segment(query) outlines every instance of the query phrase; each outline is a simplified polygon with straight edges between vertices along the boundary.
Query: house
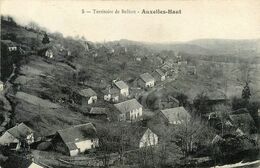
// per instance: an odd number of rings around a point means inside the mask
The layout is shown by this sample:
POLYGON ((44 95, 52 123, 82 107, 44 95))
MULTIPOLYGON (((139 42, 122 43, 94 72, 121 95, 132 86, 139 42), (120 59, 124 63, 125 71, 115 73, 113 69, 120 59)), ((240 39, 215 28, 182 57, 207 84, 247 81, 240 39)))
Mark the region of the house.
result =
POLYGON ((109 88, 111 87, 107 88, 104 90, 103 89, 104 99, 105 101, 116 102, 120 101, 119 100, 119 94, 120 94, 118 89, 114 88, 109 88))
POLYGON ((12 146, 11 148, 13 147, 17 150, 19 150, 21 146, 28 145, 32 144, 33 143, 35 138, 34 135, 34 131, 23 123, 21 123, 7 130, 0 138, 0 143, 1 145, 5 145, 12 146))
POLYGON ((86 89, 84 89, 79 92, 79 94, 81 97, 81 104, 83 105, 87 103, 88 104, 92 104, 96 102, 97 100, 97 95, 95 91, 90 88, 86 89))
POLYGON ((164 123, 169 124, 180 124, 186 121, 190 120, 191 116, 190 115, 184 108, 185 107, 175 107, 177 108, 172 108, 161 110, 160 111, 158 114, 160 115, 158 116, 164 123))
POLYGON ((13 42, 10 40, 1 40, 2 43, 6 45, 9 52, 17 51, 18 49, 17 45, 13 42))
POLYGON ((181 66, 186 65, 188 64, 187 61, 178 61, 178 65, 183 65, 181 66))
POLYGON ((156 69, 153 73, 153 77, 155 78, 155 81, 164 81, 166 77, 166 73, 165 73, 161 70, 160 69, 156 69))
POLYGON ((196 75, 197 74, 197 70, 195 66, 187 66, 186 69, 188 74, 192 75, 196 75))
POLYGON ((206 95, 208 98, 208 99, 204 101, 212 108, 213 111, 216 105, 217 107, 217 105, 226 103, 228 100, 227 96, 225 95, 226 94, 220 91, 214 91, 210 92, 207 92, 206 95))
POLYGON ((128 96, 129 94, 129 88, 127 84, 123 81, 120 80, 120 81, 113 82, 115 83, 113 84, 117 87, 115 88, 118 89, 121 95, 124 96, 128 96))
POLYGON ((118 120, 121 121, 134 121, 142 119, 143 111, 142 113, 142 108, 143 108, 141 104, 135 99, 130 99, 132 100, 123 101, 125 102, 118 103, 114 105, 117 110, 119 113, 118 120))
POLYGON ((143 73, 145 74, 141 74, 140 77, 139 82, 138 82, 141 87, 146 88, 153 87, 155 82, 155 79, 148 73, 143 73))
POLYGON ((131 126, 129 130, 130 132, 129 141, 128 141, 131 147, 136 148, 141 148, 145 147, 154 146, 158 144, 159 137, 158 139, 158 137, 150 128, 138 126, 131 126))
POLYGON ((74 156, 78 155, 79 153, 83 153, 88 150, 95 149, 97 146, 98 148, 99 140, 97 137, 97 132, 95 126, 91 123, 85 123, 87 124, 82 124, 74 126, 57 131, 57 132, 53 140, 53 144, 55 144, 55 149, 60 152, 67 155, 74 156))
POLYGON ((4 90, 4 84, 1 80, 0 83, 0 92, 4 90))
POLYGON ((104 120, 108 120, 108 109, 106 108, 96 107, 92 107, 89 113, 86 114, 92 118, 104 120))
POLYGON ((170 108, 179 107, 179 101, 175 98, 170 95, 166 96, 162 96, 160 101, 159 104, 159 108, 162 109, 170 108))
POLYGON ((249 113, 243 113, 239 114, 233 114, 229 115, 230 122, 237 128, 239 128, 242 132, 247 133, 251 133, 255 131, 256 130, 255 123, 253 119, 249 113))
POLYGON ((53 58, 53 51, 51 49, 47 49, 45 52, 45 57, 49 58, 53 58))

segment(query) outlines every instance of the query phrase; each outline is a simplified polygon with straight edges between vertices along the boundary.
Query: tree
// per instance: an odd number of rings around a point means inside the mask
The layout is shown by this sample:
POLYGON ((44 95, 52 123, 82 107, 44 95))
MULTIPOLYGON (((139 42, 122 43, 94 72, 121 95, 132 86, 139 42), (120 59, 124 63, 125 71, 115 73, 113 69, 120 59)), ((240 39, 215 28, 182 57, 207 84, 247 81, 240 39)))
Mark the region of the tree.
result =
POLYGON ((209 98, 203 93, 199 93, 201 94, 198 94, 195 98, 193 102, 195 108, 198 114, 199 113, 201 115, 209 112, 210 110, 210 106, 208 102, 209 98))
POLYGON ((179 93, 176 97, 176 98, 179 102, 179 105, 182 106, 187 106, 189 102, 188 101, 188 96, 182 93, 179 93))
POLYGON ((43 38, 42 41, 43 44, 48 44, 50 41, 48 35, 45 33, 43 38))
POLYGON ((248 101, 249 100, 251 95, 250 89, 247 81, 246 84, 242 91, 242 98, 248 101))
POLYGON ((211 129, 198 118, 191 118, 190 120, 186 119, 182 123, 175 126, 173 135, 173 139, 175 142, 180 148, 182 152, 184 157, 186 157, 191 153, 196 151, 194 150, 200 146, 205 146, 210 143, 214 134, 212 129, 211 129))
POLYGON ((232 110, 227 107, 228 106, 223 105, 219 105, 217 106, 216 107, 216 114, 220 121, 221 127, 221 133, 222 137, 224 134, 224 130, 226 130, 225 128, 225 124, 228 119, 229 115, 229 112, 232 110))

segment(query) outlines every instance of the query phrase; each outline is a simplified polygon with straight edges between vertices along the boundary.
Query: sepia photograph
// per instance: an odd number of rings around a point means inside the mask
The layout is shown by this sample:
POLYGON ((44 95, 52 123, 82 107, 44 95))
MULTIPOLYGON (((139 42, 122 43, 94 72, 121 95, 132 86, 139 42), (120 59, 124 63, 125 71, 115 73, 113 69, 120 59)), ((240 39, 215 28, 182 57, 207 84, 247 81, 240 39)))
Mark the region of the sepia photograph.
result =
POLYGON ((0 0, 0 43, 0 157, 0 168, 260 168, 260 162, 260 0, 254 0, 139 0, 0 0))

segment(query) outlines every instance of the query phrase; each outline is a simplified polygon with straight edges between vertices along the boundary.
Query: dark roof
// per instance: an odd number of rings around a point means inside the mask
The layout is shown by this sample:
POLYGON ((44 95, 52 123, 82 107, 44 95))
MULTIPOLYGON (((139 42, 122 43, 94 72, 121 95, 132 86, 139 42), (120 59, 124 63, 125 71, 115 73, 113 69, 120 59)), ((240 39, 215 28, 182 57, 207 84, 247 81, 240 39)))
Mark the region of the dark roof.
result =
POLYGON ((79 92, 80 95, 86 97, 96 96, 97 95, 95 91, 90 88, 86 89, 84 89, 79 92))
POLYGON ((207 96, 209 100, 226 100, 227 99, 225 94, 219 91, 212 91, 214 92, 209 92, 205 95, 207 96))
POLYGON ((8 40, 2 40, 0 41, 9 47, 16 47, 16 43, 12 42, 14 41, 8 40))
POLYGON ((115 81, 115 86, 120 89, 124 89, 128 88, 128 85, 123 81, 117 81, 116 83, 115 81))
POLYGON ((168 121, 172 123, 182 120, 189 119, 191 117, 189 113, 183 108, 185 107, 175 107, 177 108, 172 108, 161 110, 162 114, 166 117, 168 121))
POLYGON ((140 79, 142 79, 145 83, 148 82, 155 80, 154 79, 149 73, 145 73, 140 75, 140 79))
POLYGON ((126 113, 133 110, 140 108, 142 108, 142 106, 136 99, 133 99, 129 100, 119 103, 113 105, 117 108, 115 109, 117 109, 122 113, 126 113))
POLYGON ((105 89, 101 92, 105 94, 105 95, 109 94, 114 95, 118 95, 119 94, 119 90, 114 88, 107 88, 105 89))
POLYGON ((95 138, 96 136, 96 129, 92 123, 87 123, 85 124, 77 125, 72 127, 57 131, 57 132, 60 136, 65 144, 67 145, 69 149, 75 149, 76 145, 74 144, 77 142, 83 141, 91 138, 95 138))
POLYGON ((170 95, 166 96, 162 96, 161 98, 161 102, 175 102, 179 104, 179 101, 177 99, 170 95))
POLYGON ((18 139, 25 138, 32 133, 33 133, 33 130, 27 126, 23 123, 20 123, 20 124, 13 127, 6 131, 8 132, 16 138, 18 139))
POLYGON ((92 107, 89 113, 92 114, 107 114, 107 110, 109 110, 107 108, 93 107, 92 107))

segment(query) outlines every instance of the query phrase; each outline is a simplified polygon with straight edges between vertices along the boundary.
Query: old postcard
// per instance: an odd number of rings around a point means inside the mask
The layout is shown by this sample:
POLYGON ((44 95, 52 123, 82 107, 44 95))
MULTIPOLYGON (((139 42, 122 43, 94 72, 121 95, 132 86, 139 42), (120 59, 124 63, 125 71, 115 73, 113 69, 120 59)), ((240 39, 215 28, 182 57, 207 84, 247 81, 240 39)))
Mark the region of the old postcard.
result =
POLYGON ((255 168, 260 167, 259 129, 260 125, 260 0, 174 0, 170 1, 148 0, 135 1, 123 0, 0 0, 1 23, 0 52, 1 61, 0 100, 0 168, 103 168, 175 168, 210 167, 227 168, 244 167, 255 168))

